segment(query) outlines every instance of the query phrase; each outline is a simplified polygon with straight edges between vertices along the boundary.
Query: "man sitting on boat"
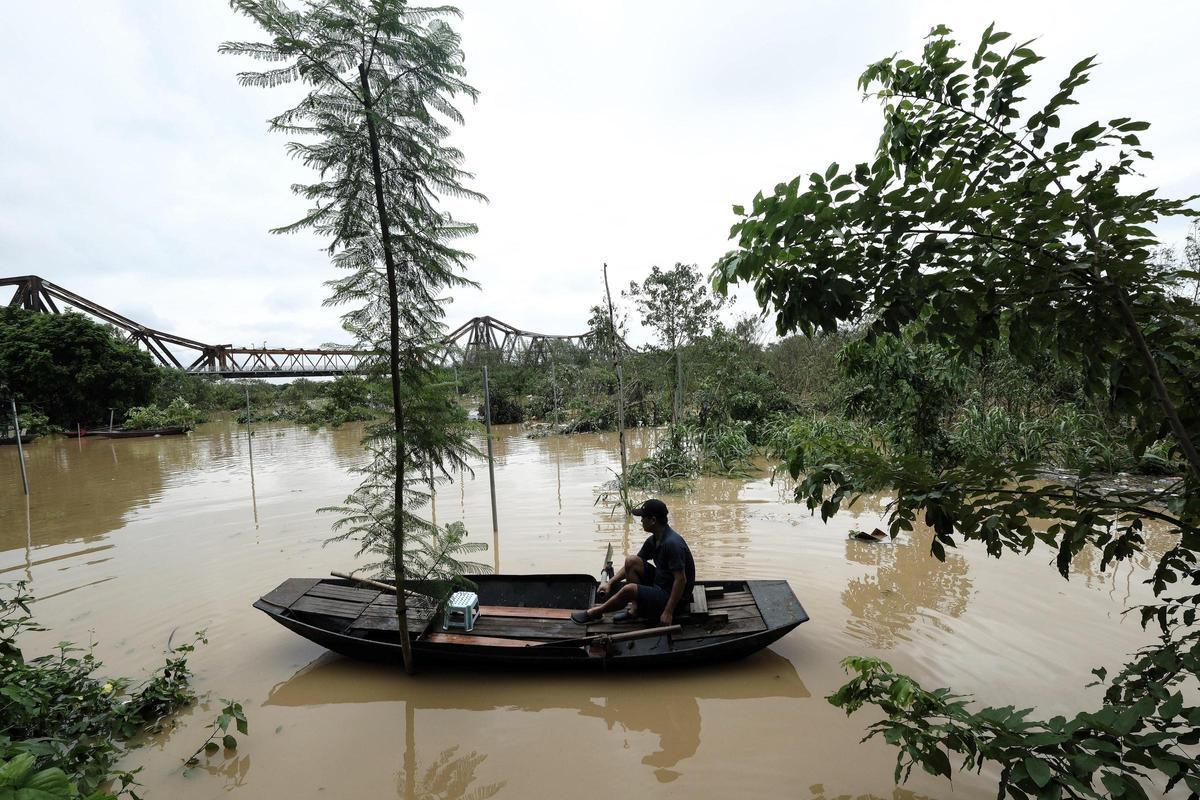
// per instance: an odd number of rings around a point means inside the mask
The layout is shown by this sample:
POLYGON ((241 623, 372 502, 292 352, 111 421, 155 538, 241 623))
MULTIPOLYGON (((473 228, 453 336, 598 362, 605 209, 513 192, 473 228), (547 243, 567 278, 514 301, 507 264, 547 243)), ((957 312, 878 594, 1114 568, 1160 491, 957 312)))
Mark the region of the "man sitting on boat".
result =
POLYGON ((572 612, 572 621, 582 624, 597 620, 605 613, 629 605, 630 609, 614 615, 614 622, 629 621, 639 617, 663 625, 671 625, 677 611, 681 611, 690 600, 695 581, 694 560, 686 542, 668 523, 668 508, 661 500, 649 499, 631 512, 641 518, 643 530, 651 534, 637 554, 627 556, 624 564, 611 579, 600 584, 597 595, 608 595, 612 584, 624 579, 627 583, 603 603, 585 610, 572 612))

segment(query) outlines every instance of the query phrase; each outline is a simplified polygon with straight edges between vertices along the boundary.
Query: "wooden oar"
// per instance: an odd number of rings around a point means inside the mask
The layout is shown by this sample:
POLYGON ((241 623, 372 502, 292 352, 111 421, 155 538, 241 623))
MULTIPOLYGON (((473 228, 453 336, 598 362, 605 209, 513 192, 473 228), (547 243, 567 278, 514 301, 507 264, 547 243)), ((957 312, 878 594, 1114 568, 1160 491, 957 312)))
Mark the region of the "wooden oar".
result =
POLYGON ((611 642, 625 641, 675 633, 682 631, 682 625, 674 625, 657 627, 613 634, 597 634, 571 639, 546 641, 526 646, 531 647, 540 647, 554 645, 559 646, 583 644, 600 641, 611 642))

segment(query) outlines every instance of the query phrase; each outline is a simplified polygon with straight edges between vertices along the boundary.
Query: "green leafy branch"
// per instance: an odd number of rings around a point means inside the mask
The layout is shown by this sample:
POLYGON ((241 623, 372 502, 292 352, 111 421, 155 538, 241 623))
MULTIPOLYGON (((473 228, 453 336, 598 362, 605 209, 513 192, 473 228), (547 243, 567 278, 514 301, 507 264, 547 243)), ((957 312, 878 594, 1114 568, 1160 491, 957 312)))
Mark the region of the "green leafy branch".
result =
POLYGON ((248 735, 248 723, 241 704, 235 701, 222 698, 220 701, 223 705, 222 710, 208 726, 210 733, 207 739, 183 762, 186 768, 197 766, 200 762, 200 755, 213 756, 223 746, 226 751, 237 750, 238 739, 228 730, 232 722, 239 734, 248 735))
POLYGON ((1068 719, 1060 715, 1045 721, 1030 719, 1032 708, 991 707, 970 711, 971 698, 943 688, 927 691, 909 677, 895 673, 890 664, 877 658, 849 657, 841 663, 854 678, 827 699, 850 715, 866 704, 876 705, 889 716, 871 725, 864 740, 879 736, 900 750, 894 780, 906 781, 915 765, 934 776, 952 777, 951 752, 962 756, 961 769, 979 772, 988 760, 1001 766, 1000 796, 1046 799, 1119 797, 1149 800, 1142 781, 1151 782, 1152 771, 1166 775, 1165 793, 1182 781, 1196 795, 1200 790, 1200 772, 1194 759, 1174 746, 1177 741, 1190 745, 1200 741, 1200 709, 1185 710, 1182 692, 1161 692, 1161 697, 1144 696, 1132 705, 1106 703, 1100 709, 1068 719))

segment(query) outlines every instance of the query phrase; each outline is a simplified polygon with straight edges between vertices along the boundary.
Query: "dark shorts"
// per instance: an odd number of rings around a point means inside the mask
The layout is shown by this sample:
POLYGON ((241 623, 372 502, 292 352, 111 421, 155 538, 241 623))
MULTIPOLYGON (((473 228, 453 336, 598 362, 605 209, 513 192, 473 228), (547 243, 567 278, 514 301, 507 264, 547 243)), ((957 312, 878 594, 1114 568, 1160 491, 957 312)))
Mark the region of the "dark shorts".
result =
MULTIPOLYGON (((644 561, 644 577, 645 583, 638 584, 637 605, 637 615, 642 618, 654 623, 658 623, 670 597, 670 591, 654 584, 655 576, 655 568, 653 564, 644 561)), ((689 598, 684 597, 676 608, 676 614, 681 614, 687 610, 689 598)))
POLYGON ((658 586, 653 585, 639 584, 637 598, 637 613, 639 617, 654 622, 658 622, 669 600, 669 592, 658 586))

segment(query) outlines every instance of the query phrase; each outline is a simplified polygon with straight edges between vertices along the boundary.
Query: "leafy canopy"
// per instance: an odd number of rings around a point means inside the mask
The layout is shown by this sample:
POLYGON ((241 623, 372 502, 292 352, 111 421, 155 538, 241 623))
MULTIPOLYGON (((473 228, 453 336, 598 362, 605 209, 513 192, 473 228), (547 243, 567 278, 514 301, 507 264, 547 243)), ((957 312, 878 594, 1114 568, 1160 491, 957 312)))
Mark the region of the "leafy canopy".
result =
POLYGON ((961 753, 965 769, 999 763, 1001 796, 1044 798, 1118 796, 1145 798, 1147 787, 1185 785, 1200 797, 1200 771, 1186 748, 1200 743, 1200 711, 1186 699, 1200 669, 1200 631, 1196 627, 1200 578, 1200 454, 1200 306, 1177 286, 1197 278, 1194 272, 1160 261, 1150 226, 1166 216, 1195 214, 1184 200, 1161 199, 1153 189, 1128 188, 1148 153, 1139 137, 1149 124, 1125 117, 1061 132, 1060 116, 1092 74, 1094 56, 1078 61, 1047 102, 1028 113, 1022 108, 1031 68, 1041 60, 1027 42, 1008 46, 1009 34, 987 29, 974 52, 962 57, 947 27, 932 30, 917 60, 891 56, 867 67, 858 86, 881 104, 885 124, 874 159, 845 170, 837 164, 759 194, 731 230, 738 246, 714 268, 716 287, 750 282, 761 305, 774 311, 779 334, 831 332, 855 323, 867 326, 866 342, 900 335, 963 357, 1001 347, 1021 364, 1035 365, 1048 354, 1083 377, 1083 392, 1130 420, 1134 455, 1165 434, 1187 469, 1165 489, 1111 491, 1085 466, 1077 480, 1044 482, 1033 464, 1000 452, 987 458, 932 459, 929 452, 885 453, 871 437, 847 440, 826 429, 791 437, 786 462, 799 483, 796 494, 826 519, 860 491, 890 486, 897 497, 889 509, 891 534, 922 521, 933 528, 932 554, 940 559, 961 540, 980 540, 990 554, 1029 553, 1041 542, 1057 549, 1056 567, 1067 577, 1072 557, 1087 547, 1100 550, 1102 567, 1141 551, 1145 524, 1162 524, 1179 534, 1178 544, 1161 556, 1151 580, 1157 602, 1140 609, 1143 625, 1155 620, 1160 637, 1111 679, 1100 710, 1038 722, 1012 707, 971 712, 966 701, 944 689, 929 693, 876 659, 847 659, 855 678, 830 699, 850 712, 872 702, 889 715, 870 730, 900 747, 897 780, 917 763, 930 773, 950 776, 949 752, 961 753))
POLYGON ((626 294, 634 300, 640 312, 642 325, 655 332, 664 348, 673 351, 696 340, 711 328, 725 300, 724 296, 711 294, 696 265, 677 263, 670 269, 665 271, 654 265, 649 274, 640 284, 632 280, 626 294))
POLYGON ((124 341, 109 328, 76 313, 42 314, 15 307, 0 307, 0 400, 6 401, 13 394, 22 410, 34 409, 47 416, 53 424, 73 429, 76 423, 88 424, 94 421, 107 420, 110 407, 120 416, 129 408, 147 403, 160 373, 149 354, 124 341))

